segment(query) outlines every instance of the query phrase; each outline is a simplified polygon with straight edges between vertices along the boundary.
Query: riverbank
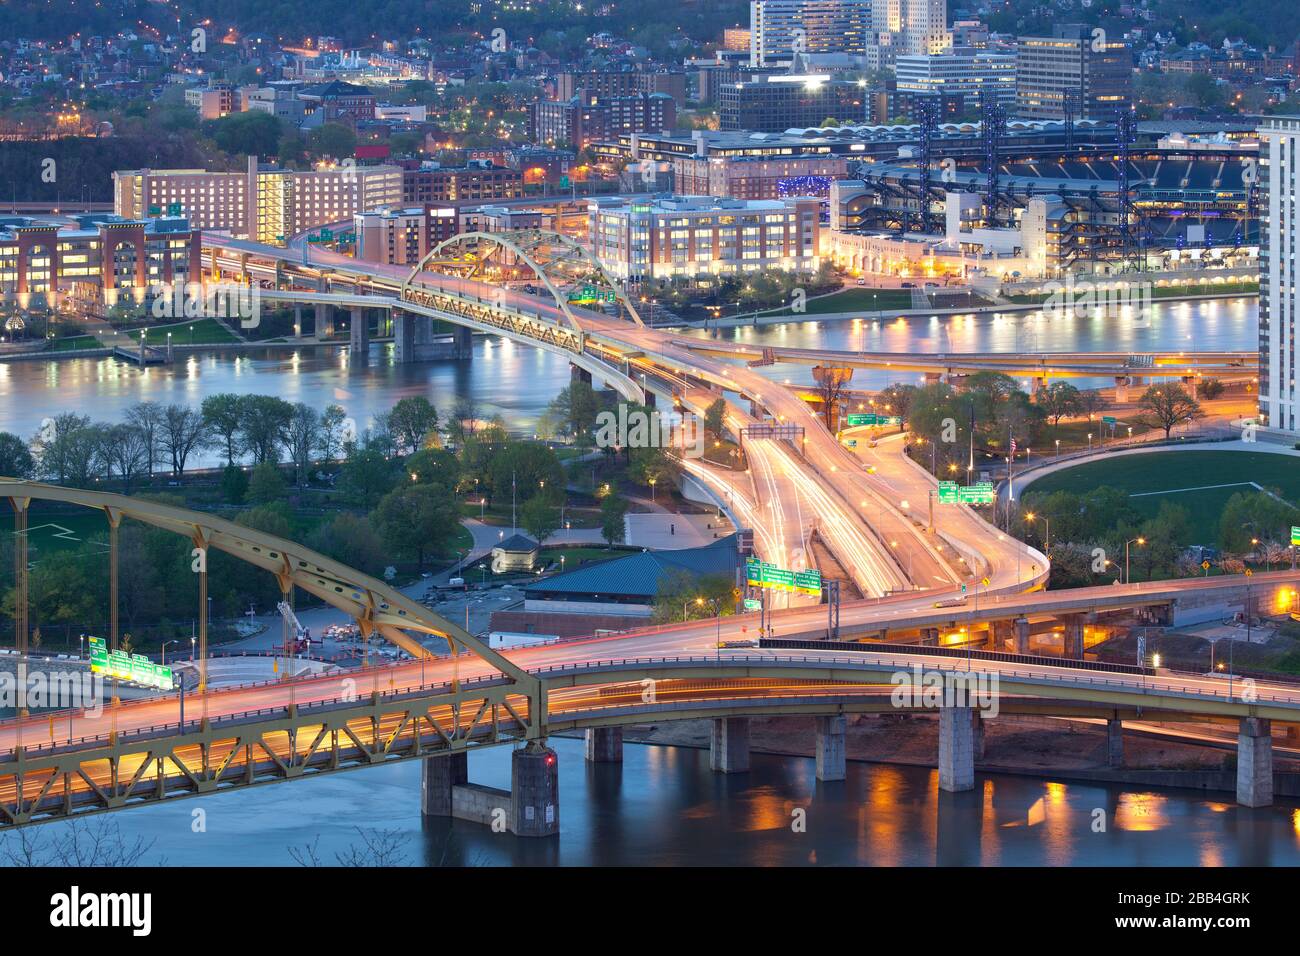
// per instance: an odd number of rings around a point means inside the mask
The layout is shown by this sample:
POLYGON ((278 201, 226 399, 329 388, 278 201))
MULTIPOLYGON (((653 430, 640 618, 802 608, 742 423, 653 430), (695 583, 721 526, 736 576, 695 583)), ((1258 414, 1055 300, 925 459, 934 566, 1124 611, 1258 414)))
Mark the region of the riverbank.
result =
MULTIPOLYGON (((1041 778, 1231 792, 1235 787, 1235 741, 1228 738, 1200 744, 1180 743, 1155 731, 1126 729, 1124 737, 1125 767, 1115 769, 1107 765, 1108 747, 1106 725, 1057 718, 1003 714, 985 722, 985 755, 976 760, 976 771, 1041 778)), ((938 729, 937 716, 890 713, 847 715, 846 754, 848 761, 926 768, 937 767, 938 729)), ((751 718, 751 752, 778 756, 814 758, 815 728, 813 717, 751 718)), ((709 747, 712 720, 693 720, 625 727, 624 741, 704 750, 709 747)), ((1279 776, 1278 794, 1300 795, 1300 751, 1282 747, 1275 743, 1275 771, 1279 776)))

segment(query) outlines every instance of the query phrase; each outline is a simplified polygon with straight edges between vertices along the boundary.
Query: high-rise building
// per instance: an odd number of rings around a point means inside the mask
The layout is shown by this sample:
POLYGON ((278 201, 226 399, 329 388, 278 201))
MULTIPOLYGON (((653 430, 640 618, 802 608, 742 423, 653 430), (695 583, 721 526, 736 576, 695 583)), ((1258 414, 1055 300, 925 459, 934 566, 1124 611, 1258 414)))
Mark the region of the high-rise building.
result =
POLYGON ((1133 68, 1132 54, 1126 43, 1108 40, 1104 31, 1087 25, 1071 24, 1057 26, 1050 37, 1018 37, 1016 60, 1016 115, 1028 119, 1065 119, 1067 98, 1073 98, 1075 119, 1113 120, 1116 110, 1129 108, 1133 68))
POLYGON ((867 48, 868 63, 874 69, 891 68, 899 55, 943 54, 952 48, 952 34, 946 27, 947 13, 946 0, 875 0, 871 5, 871 22, 867 48))
POLYGON ((530 105, 529 137, 535 142, 548 145, 563 144, 579 150, 596 141, 610 138, 622 133, 655 132, 672 129, 676 122, 676 103, 672 96, 664 93, 636 94, 603 98, 595 96, 575 96, 566 101, 536 101, 530 105))
POLYGON ((1300 303, 1297 293, 1296 262, 1300 252, 1297 225, 1300 221, 1297 182, 1300 177, 1300 115, 1265 117, 1260 128, 1260 278, 1259 315, 1259 424, 1266 429, 1295 435, 1300 432, 1297 419, 1296 362, 1297 311, 1300 303))
POLYGON ((792 75, 781 74, 747 82, 723 85, 719 92, 721 130, 749 130, 757 132, 780 132, 788 129, 820 126, 828 119, 845 124, 860 124, 866 121, 865 89, 856 82, 833 80, 825 74, 792 75))
POLYGON ((750 61, 752 66, 766 66, 773 62, 789 60, 796 53, 843 53, 861 55, 866 54, 871 5, 870 0, 751 0, 750 61))
POLYGON ((981 91, 992 90, 1003 105, 1009 107, 1014 103, 1016 94, 1016 56, 968 48, 955 48, 951 53, 938 55, 924 54, 908 54, 897 57, 895 63, 897 93, 913 96, 927 94, 963 95, 968 109, 976 105, 981 91))

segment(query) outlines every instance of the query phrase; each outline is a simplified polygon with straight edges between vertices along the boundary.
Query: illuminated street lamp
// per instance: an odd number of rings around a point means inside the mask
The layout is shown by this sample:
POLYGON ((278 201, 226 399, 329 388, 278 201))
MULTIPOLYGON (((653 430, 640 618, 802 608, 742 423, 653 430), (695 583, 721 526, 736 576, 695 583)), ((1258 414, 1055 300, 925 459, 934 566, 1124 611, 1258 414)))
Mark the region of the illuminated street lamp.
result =
POLYGON ((1050 519, 1046 516, 1037 516, 1031 512, 1027 512, 1024 517, 1027 521, 1043 520, 1045 524, 1045 536, 1044 545, 1046 549, 1050 551, 1050 519))
POLYGON ((1131 539, 1125 542, 1125 584, 1131 583, 1129 555, 1130 555, 1129 548, 1130 544, 1136 543, 1140 546, 1144 546, 1146 542, 1144 538, 1140 536, 1134 539, 1131 539))

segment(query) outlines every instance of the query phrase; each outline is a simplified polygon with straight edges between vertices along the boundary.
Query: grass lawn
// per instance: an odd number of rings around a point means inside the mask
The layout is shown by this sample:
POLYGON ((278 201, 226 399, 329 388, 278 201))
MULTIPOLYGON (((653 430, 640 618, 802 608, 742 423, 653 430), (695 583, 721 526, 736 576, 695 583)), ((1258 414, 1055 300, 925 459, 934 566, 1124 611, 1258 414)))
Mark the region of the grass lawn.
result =
POLYGON ((46 351, 58 352, 85 349, 95 349, 104 347, 102 343, 95 337, 91 335, 78 335, 53 340, 46 351))
MULTIPOLYGON (((172 333, 173 345, 195 345, 235 343, 239 340, 230 330, 213 318, 205 318, 184 322, 148 327, 146 331, 146 343, 153 347, 165 347, 167 343, 167 333, 172 333)), ((139 329, 127 332, 135 343, 139 341, 139 329)))
MULTIPOLYGON (((108 524, 103 514, 84 511, 60 513, 33 504, 29 517, 28 538, 28 556, 31 563, 39 563, 43 555, 55 552, 76 550, 88 543, 94 543, 107 554, 108 538, 108 524)), ((13 541, 12 524, 0 525, 3 530, 0 540, 7 548, 13 541)))
POLYGON ((1046 493, 1061 490, 1082 493, 1104 485, 1127 491, 1136 510, 1144 516, 1154 516, 1164 500, 1185 507, 1189 514, 1197 543, 1212 543, 1217 540, 1219 517, 1226 502, 1235 493, 1255 490, 1247 483, 1254 482, 1268 489, 1275 489, 1288 500, 1300 499, 1300 461, 1293 456, 1256 452, 1203 451, 1198 450, 1134 455, 1087 463, 1047 475, 1032 483, 1027 490, 1034 493, 1046 493))
MULTIPOLYGON (((873 289, 854 287, 825 296, 808 299, 803 315, 814 315, 847 312, 887 312, 894 310, 912 308, 911 289, 873 289)), ((786 308, 764 312, 759 314, 795 314, 786 308)))
MULTIPOLYGON (((1197 284, 1184 284, 1154 287, 1152 291, 1152 299, 1185 297, 1199 295, 1236 293, 1246 295, 1257 294, 1259 290, 1259 282, 1243 280, 1236 282, 1197 284)), ((1029 294, 1015 294, 1007 296, 1008 301, 1020 304, 1035 304, 1043 302, 1052 297, 1053 293, 1044 292, 1029 294)))

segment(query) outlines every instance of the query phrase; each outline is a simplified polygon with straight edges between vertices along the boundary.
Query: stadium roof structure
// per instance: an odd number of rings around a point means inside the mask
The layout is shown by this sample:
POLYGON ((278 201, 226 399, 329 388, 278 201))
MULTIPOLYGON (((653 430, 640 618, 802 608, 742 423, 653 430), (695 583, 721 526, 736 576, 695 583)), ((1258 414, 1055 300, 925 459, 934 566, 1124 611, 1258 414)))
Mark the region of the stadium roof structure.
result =
POLYGON ((701 547, 678 550, 645 551, 598 562, 530 584, 524 589, 526 599, 595 602, 607 601, 651 603, 663 582, 676 573, 684 572, 694 577, 721 574, 733 579, 739 563, 738 536, 733 534, 701 547))

